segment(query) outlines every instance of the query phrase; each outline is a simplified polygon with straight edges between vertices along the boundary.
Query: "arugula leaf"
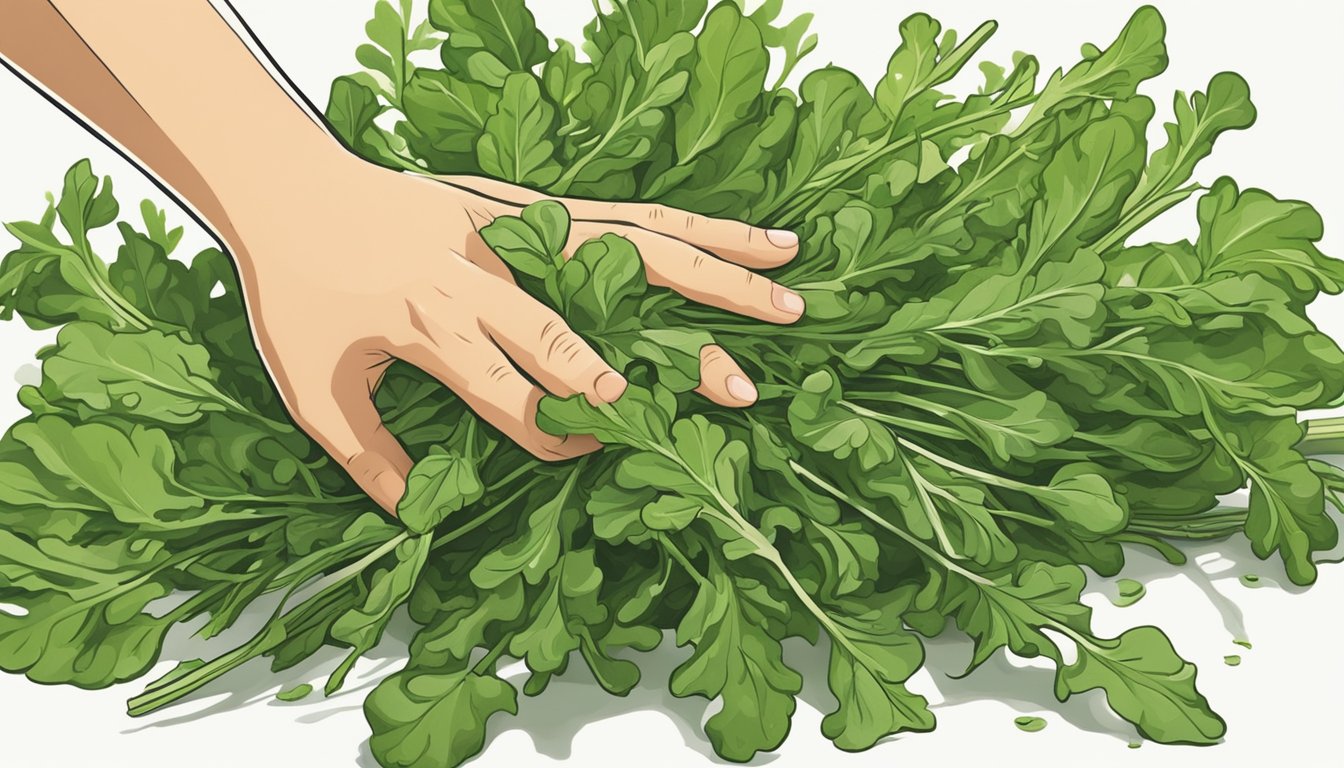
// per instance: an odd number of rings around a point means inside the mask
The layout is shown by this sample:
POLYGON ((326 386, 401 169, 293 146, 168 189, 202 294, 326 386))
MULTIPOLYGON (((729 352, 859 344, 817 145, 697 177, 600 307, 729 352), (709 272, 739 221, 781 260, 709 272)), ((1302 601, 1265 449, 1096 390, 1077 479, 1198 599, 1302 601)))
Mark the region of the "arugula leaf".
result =
POLYGON ((688 97, 677 107, 676 144, 679 161, 685 165, 716 143, 745 117, 759 98, 763 87, 768 58, 758 27, 743 17, 735 4, 725 3, 718 6, 706 17, 703 29, 696 38, 695 63, 688 86, 688 97))
POLYGON ((371 42, 362 44, 356 48, 355 57, 360 64, 382 77, 374 78, 380 94, 393 106, 401 107, 405 90, 417 69, 408 59, 414 52, 435 49, 445 38, 435 33, 428 20, 411 29, 411 0, 397 0, 395 7, 390 0, 378 0, 375 5, 373 17, 366 23, 365 30, 371 42))
POLYGON ((398 516, 408 529, 417 534, 425 534, 433 530, 449 516, 465 508, 481 498, 485 490, 477 465, 471 458, 435 445, 430 450, 429 455, 414 466, 407 480, 407 490, 398 505, 398 516))
POLYGON ((807 295, 807 318, 770 327, 650 287, 637 246, 613 234, 578 243, 565 206, 551 199, 496 218, 480 232, 527 292, 558 312, 632 383, 616 404, 545 397, 536 421, 549 434, 594 434, 605 450, 549 469, 492 430, 428 374, 396 364, 373 395, 386 427, 416 458, 396 523, 354 490, 347 475, 289 422, 251 339, 238 275, 216 248, 176 262, 181 233, 152 202, 118 227, 121 243, 111 264, 96 248, 122 208, 86 160, 73 166, 37 220, 5 225, 18 243, 0 264, 0 316, 60 331, 40 356, 42 380, 18 393, 27 414, 0 441, 0 604, 0 667, 45 682, 101 687, 144 675, 171 627, 194 619, 203 637, 220 635, 263 596, 277 595, 260 630, 217 658, 183 662, 127 704, 136 717, 171 704, 260 656, 281 672, 333 645, 346 649, 326 686, 334 692, 403 604, 418 626, 406 668, 383 681, 365 702, 380 765, 455 766, 482 750, 492 714, 517 711, 517 691, 498 674, 507 657, 527 664, 523 693, 536 696, 578 656, 604 690, 624 696, 641 680, 639 657, 671 629, 690 652, 671 678, 672 693, 718 700, 704 728, 720 757, 743 761, 783 743, 803 680, 783 656, 793 639, 830 643, 827 682, 837 702, 820 727, 840 749, 864 750, 892 734, 932 729, 933 714, 906 682, 926 663, 919 638, 958 628, 974 642, 968 673, 1001 649, 1054 662, 1058 699, 1095 689, 1146 737, 1166 743, 1213 744, 1226 730, 1168 638, 1150 626, 1099 637, 1081 598, 1087 571, 1116 576, 1130 544, 1147 544, 1175 564, 1186 557, 1172 542, 1246 534, 1259 557, 1279 556, 1295 584, 1315 580, 1316 554, 1337 544, 1341 472, 1306 454, 1337 447, 1335 423, 1299 424, 1300 412, 1344 402, 1344 351, 1310 321, 1308 303, 1344 289, 1344 267, 1319 249, 1324 222, 1314 208, 1221 178, 1207 189, 1193 178, 1219 136, 1256 119, 1245 81, 1223 72, 1202 93, 1177 94, 1164 148, 1146 146, 1155 106, 1137 90, 1167 66, 1162 15, 1142 7, 1108 48, 1084 45, 1081 63, 1043 78, 1033 56, 981 65, 967 93, 954 94, 997 26, 988 22, 962 38, 923 13, 906 18, 885 73, 871 84, 834 65, 792 75, 816 42, 807 16, 781 20, 783 3, 616 1, 598 9, 579 46, 543 36, 524 0, 432 0, 425 24, 406 0, 377 0, 356 58, 366 69, 334 81, 326 115, 340 141, 364 159, 401 171, 489 175, 555 195, 648 203, 799 233, 800 256, 771 277, 807 295), (720 343, 758 384, 760 402, 743 412, 697 398, 701 349, 720 343), (1185 242, 1141 243, 1143 226, 1196 195, 1198 232, 1185 242), (1247 509, 1219 504, 1249 482, 1247 509), (443 67, 420 66, 434 48, 443 67))
POLYGON ((378 96, 372 87, 358 78, 346 76, 333 81, 325 114, 327 122, 345 146, 368 159, 390 168, 421 171, 422 167, 406 157, 404 142, 399 136, 388 133, 374 122, 386 109, 378 100, 378 96))
POLYGON ((505 82, 497 111, 487 119, 477 149, 479 165, 487 173, 516 183, 544 186, 556 180, 562 169, 553 156, 554 146, 545 137, 553 130, 554 110, 542 97, 537 79, 530 74, 518 73, 509 76, 505 82))
POLYGON ((478 753, 484 744, 486 723, 496 713, 517 714, 517 690, 496 676, 463 669, 448 672, 402 671, 384 679, 365 701, 364 710, 373 732, 369 746, 382 765, 424 768, 456 766, 478 753))
POLYGON ((691 657, 674 670, 669 686, 674 696, 700 695, 710 699, 722 698, 723 708, 706 722, 705 728, 718 753, 731 760, 746 761, 758 752, 776 749, 788 734, 790 721, 802 683, 801 675, 784 663, 779 641, 769 635, 765 623, 779 620, 787 609, 774 598, 764 586, 730 578, 724 570, 715 567, 706 575, 693 603, 676 629, 678 645, 695 644, 691 657))
POLYGON ((78 401, 96 412, 117 413, 163 424, 182 425, 194 423, 207 413, 229 413, 245 418, 253 416, 249 410, 220 390, 215 383, 208 350, 156 329, 134 333, 113 333, 100 326, 88 323, 70 323, 59 332, 55 349, 44 361, 44 387, 50 386, 64 398, 78 401))
POLYGON ((356 608, 341 615, 330 626, 331 639, 351 646, 352 650, 331 675, 325 687, 326 696, 330 696, 342 687, 345 678, 357 660, 378 644, 394 612, 409 596, 428 558, 433 538, 422 535, 400 542, 395 551, 396 563, 386 571, 376 571, 362 604, 356 608))
POLYGON ((15 426, 12 431, 15 438, 29 448, 46 469, 58 475, 70 478, 81 486, 82 496, 124 523, 150 530, 160 530, 192 525, 190 518, 204 509, 204 501, 174 483, 175 452, 167 434, 159 430, 137 426, 125 433, 113 427, 97 423, 75 425, 57 416, 44 416, 15 426))
MULTIPOLYGON (((502 66, 505 72, 519 73, 528 71, 544 60, 549 52, 547 39, 536 29, 534 17, 523 0, 429 0, 429 22, 437 29, 448 33, 448 38, 440 49, 445 66, 449 72, 461 76, 469 73, 472 61, 487 58, 502 66)), ((490 65, 477 62, 477 67, 490 65)))

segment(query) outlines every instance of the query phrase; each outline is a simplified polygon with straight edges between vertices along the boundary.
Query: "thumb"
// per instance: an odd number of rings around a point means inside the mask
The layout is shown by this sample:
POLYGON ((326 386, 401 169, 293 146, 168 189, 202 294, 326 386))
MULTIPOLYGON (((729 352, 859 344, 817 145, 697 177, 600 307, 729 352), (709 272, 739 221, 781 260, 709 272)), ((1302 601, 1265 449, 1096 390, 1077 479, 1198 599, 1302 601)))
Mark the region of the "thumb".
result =
POLYGON ((321 398, 298 399, 300 407, 291 409, 299 426, 323 447, 360 487, 365 493, 390 514, 396 515, 397 506, 406 489, 406 479, 413 463, 399 442, 384 425, 366 387, 362 386, 345 393, 334 391, 321 398))

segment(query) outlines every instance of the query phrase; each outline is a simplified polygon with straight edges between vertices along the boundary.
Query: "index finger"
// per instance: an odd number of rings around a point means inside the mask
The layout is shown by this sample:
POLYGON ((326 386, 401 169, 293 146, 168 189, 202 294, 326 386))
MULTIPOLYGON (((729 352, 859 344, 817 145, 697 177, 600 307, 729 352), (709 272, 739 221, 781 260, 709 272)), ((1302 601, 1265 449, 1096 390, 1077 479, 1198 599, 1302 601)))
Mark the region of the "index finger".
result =
POLYGON ((520 207, 544 200, 554 200, 564 205, 574 220, 631 225, 684 242, 710 252, 723 259, 753 269, 767 269, 782 266, 797 256, 799 240, 793 231, 762 228, 738 221, 706 216, 658 204, 637 202, 615 203, 574 198, 553 197, 498 180, 469 176, 439 176, 437 180, 509 205, 520 207))

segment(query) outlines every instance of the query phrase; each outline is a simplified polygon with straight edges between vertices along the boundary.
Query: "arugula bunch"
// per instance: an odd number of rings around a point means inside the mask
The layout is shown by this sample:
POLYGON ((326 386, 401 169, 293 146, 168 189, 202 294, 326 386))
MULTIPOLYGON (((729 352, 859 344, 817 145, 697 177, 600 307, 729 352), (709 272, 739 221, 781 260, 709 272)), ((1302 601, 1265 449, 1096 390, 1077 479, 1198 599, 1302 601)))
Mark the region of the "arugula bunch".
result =
POLYGON ((1001 650, 1054 661, 1058 699, 1095 689, 1146 738, 1168 743, 1213 744, 1226 728, 1195 685, 1195 670, 1156 626, 1105 637, 1091 630, 1083 567, 1114 575, 1130 543, 1182 560, 1171 540, 1246 535, 1261 558, 1278 553, 1296 584, 1315 580, 1313 553, 1335 546, 1339 533, 1325 512, 1344 490, 1344 472, 1306 457, 1298 412, 1344 399, 1344 353, 1305 316, 1317 294, 1341 292, 1344 266, 1316 249, 1323 223, 1312 207, 1219 179, 1208 187, 1191 179, 1219 135, 1255 122, 1246 82, 1221 73, 1201 92, 1177 95, 1165 147, 1146 146, 1156 107, 1136 90, 1168 63, 1160 14, 1141 8, 1109 47, 1085 46, 1078 65, 1043 76, 1034 57, 1019 55, 1009 69, 983 62, 983 86, 961 100, 943 92, 995 30, 991 22, 962 39, 921 13, 900 24, 901 44, 875 88, 830 65, 785 85, 815 42, 805 18, 783 23, 778 0, 747 14, 739 2, 616 1, 587 27, 581 48, 543 36, 522 0, 432 0, 428 23, 412 24, 409 2, 380 0, 357 58, 369 71, 335 80, 326 116, 348 147, 375 162, 413 172, 482 174, 564 195, 648 201, 802 232, 802 256, 777 277, 807 296, 808 317, 785 329, 699 307, 648 286, 635 246, 612 235, 565 255, 569 217, 559 202, 538 203, 481 231, 528 291, 560 312, 633 381, 616 405, 547 399, 538 418, 549 432, 594 434, 610 448, 569 464, 542 465, 493 431, 427 375, 394 367, 376 396, 386 423, 418 460, 396 522, 383 517, 284 415, 251 345, 236 278, 219 250, 173 260, 181 233, 148 201, 109 265, 92 250, 89 234, 118 220, 111 184, 77 163, 38 221, 5 225, 20 244, 0 265, 0 307, 36 328, 61 327, 42 359, 42 381, 19 392, 29 414, 0 438, 0 604, 0 668, 43 682, 98 688, 144 676, 173 625, 193 621, 204 638, 223 632, 257 599, 274 610, 251 640, 216 659, 185 662, 129 702, 134 716, 167 706, 258 656, 280 673, 330 645, 348 650, 325 687, 332 694, 403 604, 418 627, 405 668, 382 681, 365 702, 374 754, 383 766, 456 766, 481 750, 492 715, 516 712, 518 690, 498 673, 505 657, 526 662, 525 695, 536 695, 575 661, 616 696, 639 683, 638 656, 671 634, 692 653, 670 676, 671 692, 721 702, 704 729, 721 757, 743 761, 783 743, 803 680, 782 649, 789 636, 830 645, 827 679, 837 704, 821 728, 843 750, 864 750, 890 734, 934 728, 926 698, 904 684, 924 663, 922 640, 955 628, 975 640, 966 674, 1001 650), (692 396, 707 328, 761 382, 758 406, 729 412, 692 396), (1196 197, 1199 237, 1175 243, 1131 243, 1146 222, 1196 197), (1220 507, 1218 498, 1250 482, 1249 509, 1220 507))

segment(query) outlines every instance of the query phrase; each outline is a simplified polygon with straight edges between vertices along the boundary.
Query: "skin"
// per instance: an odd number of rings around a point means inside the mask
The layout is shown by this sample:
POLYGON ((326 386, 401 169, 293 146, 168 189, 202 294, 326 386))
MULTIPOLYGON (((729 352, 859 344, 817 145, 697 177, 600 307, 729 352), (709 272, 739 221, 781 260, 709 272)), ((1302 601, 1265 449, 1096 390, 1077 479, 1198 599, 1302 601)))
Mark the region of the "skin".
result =
MULTIPOLYGON (((537 404, 545 393, 613 403, 624 392, 627 382, 553 312, 516 287, 509 271, 477 234, 482 226, 545 196, 507 183, 474 177, 425 177, 391 171, 364 162, 344 149, 305 107, 288 94, 207 0, 6 0, 0 7, 0 60, 35 87, 81 117, 86 126, 129 155, 211 229, 235 261, 257 347, 294 421, 321 444, 374 500, 394 514, 412 462, 382 422, 371 398, 388 366, 399 358, 438 378, 495 427, 541 459, 568 459, 600 448, 591 436, 551 437, 534 426, 537 404)), ((639 247, 650 281, 699 302, 777 324, 795 322, 805 310, 799 295, 753 272, 782 265, 797 255, 797 236, 652 205, 562 199, 574 220, 568 253, 588 239, 614 232, 639 247)), ((757 400, 755 386, 722 348, 712 344, 701 351, 701 394, 720 405, 743 408, 757 400)))

